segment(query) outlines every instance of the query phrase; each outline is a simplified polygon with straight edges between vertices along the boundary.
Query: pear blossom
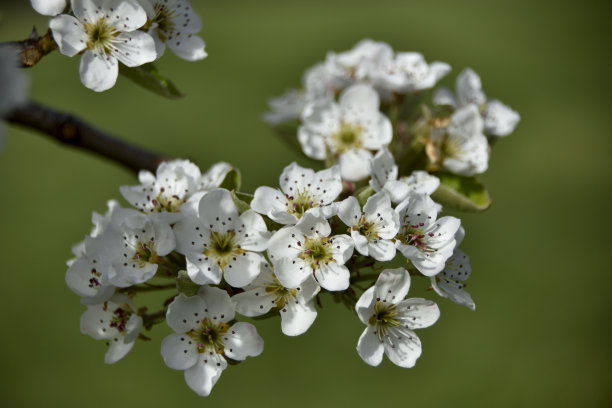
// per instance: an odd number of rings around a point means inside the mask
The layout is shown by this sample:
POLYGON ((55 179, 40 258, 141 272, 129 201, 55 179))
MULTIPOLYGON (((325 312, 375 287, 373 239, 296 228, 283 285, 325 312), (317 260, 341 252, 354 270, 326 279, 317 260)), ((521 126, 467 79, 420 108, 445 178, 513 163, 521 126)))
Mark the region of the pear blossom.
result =
POLYGON ((409 368, 414 366, 422 351, 420 340, 413 330, 428 327, 435 323, 439 317, 440 313, 438 306, 433 302, 425 299, 417 298, 404 299, 408 292, 410 285, 410 275, 404 268, 383 270, 374 285, 364 292, 356 304, 355 309, 361 321, 367 326, 358 340, 357 351, 363 361, 372 366, 377 366, 382 362, 383 353, 387 355, 390 361, 401 367, 409 368))
POLYGON ((112 270, 109 279, 112 284, 119 287, 125 287, 146 282, 154 276, 165 262, 162 258, 174 250, 176 246, 176 239, 170 226, 161 220, 130 209, 124 209, 113 221, 114 232, 108 234, 108 240, 114 240, 115 248, 112 252, 112 270))
MULTIPOLYGON (((161 163, 158 167, 155 175, 145 170, 139 171, 139 180, 141 184, 136 186, 120 186, 120 191, 123 196, 131 205, 145 213, 177 213, 190 196, 196 192, 201 186, 201 180, 202 176, 199 168, 194 164, 186 160, 175 160, 161 163)), ((171 219, 176 220, 181 217, 175 217, 171 219)))
POLYGON ((210 283, 219 284, 222 278, 233 287, 242 287, 252 282, 260 273, 260 263, 265 260, 259 252, 265 250, 269 236, 265 222, 260 215, 251 210, 239 214, 228 190, 222 189, 214 189, 202 197, 199 204, 197 217, 187 216, 173 226, 177 239, 177 251, 185 256, 187 264, 187 272, 192 281, 200 285, 210 283))
POLYGON ((390 143, 393 135, 391 123, 387 117, 379 111, 379 97, 377 93, 370 85, 362 84, 356 84, 345 90, 340 97, 339 103, 331 102, 321 102, 308 104, 302 114, 302 125, 298 130, 298 139, 305 154, 309 157, 320 160, 325 160, 329 152, 339 162, 342 178, 351 181, 358 181, 367 177, 370 172, 370 161, 373 156, 372 152, 376 152, 390 143))
POLYGON ((440 161, 443 167, 453 173, 465 176, 470 176, 483 173, 488 169, 489 147, 487 139, 483 132, 483 121, 475 105, 467 105, 454 112, 450 118, 450 122, 447 127, 433 128, 430 134, 430 148, 428 152, 429 157, 435 162, 440 161))
POLYGON ((270 240, 268 248, 268 255, 274 267, 274 271, 280 283, 287 288, 295 288, 304 282, 313 274, 320 286, 329 291, 338 291, 347 289, 349 285, 350 272, 344 264, 352 255, 354 247, 352 240, 348 235, 340 235, 330 236, 331 229, 327 221, 310 213, 306 213, 297 225, 282 228, 274 234, 270 240))
POLYGON ((36 12, 43 15, 51 16, 55 16, 63 12, 67 5, 67 0, 30 0, 31 5, 36 12))
POLYGON ((280 189, 263 186, 256 189, 251 205, 253 210, 268 217, 275 222, 282 224, 295 224, 306 214, 310 213, 327 219, 333 216, 335 212, 335 208, 332 203, 342 191, 342 183, 339 166, 332 166, 331 168, 316 172, 310 169, 304 168, 293 162, 282 171, 279 181, 280 189))
POLYGON ((399 214, 401 227, 397 236, 396 247, 424 276, 434 276, 443 270, 448 259, 452 254, 456 244, 455 235, 460 226, 460 220, 451 216, 436 218, 441 207, 425 194, 410 194, 408 198, 398 205, 396 210, 399 214))
POLYGON ((456 245, 452 255, 446 262, 445 268, 438 274, 430 277, 432 286, 438 295, 449 299, 455 303, 465 306, 475 311, 475 305, 469 293, 464 290, 466 284, 462 282, 465 282, 471 274, 471 267, 469 257, 462 251, 458 247, 463 240, 466 231, 461 226, 455 235, 456 245))
POLYGON ((281 329, 284 334, 290 336, 297 336, 307 331, 316 318, 317 312, 314 303, 314 297, 319 293, 320 288, 313 276, 309 277, 296 288, 288 288, 282 285, 274 274, 270 264, 264 263, 260 275, 250 284, 244 287, 245 291, 231 297, 237 312, 248 317, 260 316, 267 313, 273 308, 277 309, 281 317, 281 329))
POLYGON ((190 61, 200 60, 207 57, 204 40, 196 35, 202 28, 202 23, 200 18, 193 9, 189 0, 139 0, 147 15, 148 20, 145 26, 155 42, 155 46, 158 59, 163 55, 166 45, 180 58, 190 61))
POLYGON ((136 313, 136 309, 129 297, 123 294, 117 293, 104 303, 90 306, 82 315, 80 321, 80 329, 83 334, 86 334, 97 340, 107 340, 109 348, 105 355, 105 363, 112 364, 122 359, 132 348, 136 339, 140 333, 143 322, 141 317, 136 313))
POLYGON ((227 359, 243 361, 249 356, 258 356, 263 350, 263 341, 252 324, 244 322, 237 322, 230 326, 229 322, 234 319, 235 312, 229 296, 224 290, 207 286, 203 286, 195 296, 187 297, 180 293, 169 306, 166 316, 167 323, 175 333, 169 335, 162 341, 161 354, 166 365, 172 369, 183 370, 187 385, 200 396, 208 396, 223 371, 227 366, 227 359))
POLYGON ((447 88, 441 87, 434 92, 433 101, 434 105, 445 105, 458 109, 467 105, 472 104, 478 108, 484 120, 484 129, 485 133, 495 136, 506 136, 512 133, 520 120, 520 115, 509 107, 498 100, 487 100, 485 93, 482 90, 482 86, 480 78, 473 70, 467 68, 457 76, 455 91, 456 89, 456 96, 447 88))
POLYGON ((375 192, 384 191, 389 195, 393 203, 398 203, 406 199, 411 192, 415 193, 431 195, 440 186, 440 181, 437 177, 430 174, 425 171, 416 170, 412 172, 410 176, 405 176, 398 178, 398 169, 393 157, 387 148, 383 148, 374 156, 371 162, 371 177, 369 184, 375 192))
POLYGON ((441 62, 435 62, 428 64, 421 53, 415 52, 401 52, 396 54, 393 59, 387 59, 380 63, 376 70, 372 73, 374 85, 386 92, 407 93, 412 93, 426 89, 432 88, 439 80, 449 73, 451 69, 448 64, 441 62))
MULTIPOLYGON (((18 67, 18 63, 17 50, 13 47, 9 45, 2 45, 0 48, 0 120, 15 107, 25 102, 27 96, 26 93, 29 82, 28 78, 18 67)), ((0 146, 2 145, 3 129, 3 123, 0 121, 0 146)))
POLYGON ((63 14, 53 18, 49 25, 61 53, 70 57, 82 53, 79 70, 81 82, 87 87, 97 92, 105 91, 114 86, 118 75, 118 61, 129 67, 134 67, 153 61, 157 57, 154 40, 150 35, 138 30, 147 22, 145 10, 134 0, 71 0, 73 15, 63 14))
POLYGON ((399 230, 399 215, 391 206, 391 200, 385 192, 380 192, 369 197, 362 211, 356 198, 351 196, 338 204, 338 216, 350 229, 355 248, 360 254, 371 257, 379 261, 388 261, 394 258, 396 253, 395 245, 392 240, 399 230))

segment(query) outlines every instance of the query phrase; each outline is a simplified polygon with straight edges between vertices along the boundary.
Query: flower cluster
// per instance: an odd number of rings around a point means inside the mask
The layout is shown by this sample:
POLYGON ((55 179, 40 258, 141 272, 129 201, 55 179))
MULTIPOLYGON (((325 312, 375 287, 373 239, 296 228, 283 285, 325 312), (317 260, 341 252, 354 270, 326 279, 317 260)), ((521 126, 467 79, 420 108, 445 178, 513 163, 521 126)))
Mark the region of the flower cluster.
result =
POLYGON ((135 67, 154 61, 162 56, 167 45, 179 57, 189 61, 193 61, 205 58, 204 41, 196 35, 201 29, 202 24, 200 18, 194 11, 188 0, 31 0, 32 7, 41 14, 53 16, 49 24, 54 39, 61 53, 68 56, 82 55, 79 70, 81 81, 86 87, 98 92, 107 90, 114 86, 119 72, 119 62, 128 67, 135 67))
POLYGON ((488 194, 475 175, 487 170, 493 137, 504 135, 515 126, 519 116, 499 102, 486 100, 474 73, 466 70, 458 80, 456 101, 446 89, 437 90, 432 109, 421 103, 424 90, 432 88, 451 68, 445 63, 427 64, 418 53, 394 53, 388 45, 366 40, 347 53, 333 54, 306 73, 303 90, 289 92, 284 99, 272 101, 274 111, 265 117, 276 125, 291 119, 299 119, 293 133, 307 156, 325 161, 326 168, 316 171, 291 162, 281 173, 277 185, 258 187, 252 195, 240 191, 240 172, 228 164, 219 162, 203 174, 195 164, 181 159, 160 164, 155 174, 142 170, 138 185, 119 188, 130 209, 110 200, 105 215, 93 213, 93 230, 73 250, 75 258, 69 261, 66 282, 88 308, 81 318, 81 332, 109 343, 105 361, 112 364, 127 355, 137 339, 148 340, 143 331, 165 321, 174 332, 161 342, 161 356, 168 367, 184 371, 185 381, 196 394, 207 396, 226 368, 263 352, 263 341, 253 324, 237 318, 280 318, 281 332, 289 337, 303 334, 314 324, 324 293, 353 311, 366 327, 357 342, 357 352, 366 364, 377 366, 385 353, 391 362, 402 367, 413 367, 423 350, 415 330, 434 325, 441 313, 434 301, 418 298, 406 298, 412 278, 419 279, 436 294, 473 310, 476 306, 464 286, 471 273, 470 259, 459 247, 466 234, 459 218, 441 214, 443 208, 476 210, 488 207, 488 194), (137 303, 140 292, 171 291, 169 298, 155 309, 137 303))

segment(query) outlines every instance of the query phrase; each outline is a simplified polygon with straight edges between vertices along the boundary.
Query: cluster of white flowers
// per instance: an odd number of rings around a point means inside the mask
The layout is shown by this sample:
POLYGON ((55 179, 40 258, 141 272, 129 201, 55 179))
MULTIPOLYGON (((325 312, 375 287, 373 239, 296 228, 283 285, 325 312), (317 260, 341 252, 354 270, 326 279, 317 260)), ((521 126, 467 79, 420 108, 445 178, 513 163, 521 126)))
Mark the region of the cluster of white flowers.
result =
POLYGON ((433 110, 413 103, 423 90, 431 88, 451 68, 445 63, 427 64, 418 53, 394 53, 387 44, 364 40, 349 52, 328 55, 326 61, 307 71, 303 89, 271 102, 275 111, 265 117, 273 123, 300 118, 295 134, 307 156, 326 161, 327 168, 317 171, 292 163, 283 169, 277 186, 261 186, 251 195, 240 191, 239 171, 220 162, 203 174, 196 165, 183 159, 161 164, 155 174, 143 170, 139 175, 140 185, 119 187, 122 196, 134 208, 122 208, 117 201, 110 201, 105 215, 93 214, 93 230, 73 250, 75 258, 69 261, 66 282, 88 308, 81 320, 81 332, 110 343, 105 361, 112 364, 127 355, 137 338, 148 339, 142 332, 165 320, 174 332, 161 343, 161 356, 168 367, 183 371, 188 386, 199 395, 207 396, 225 368, 263 351, 263 341, 252 323, 236 321, 236 314, 260 319, 280 316, 282 333, 291 337, 303 334, 314 324, 323 293, 348 306, 366 326, 357 343, 357 351, 366 364, 379 365, 384 353, 396 366, 413 367, 422 352, 421 342, 413 330, 430 326, 438 320, 440 311, 435 302, 419 298, 406 298, 412 277, 422 277, 425 285, 440 296, 474 310, 476 306, 464 286, 471 273, 469 257, 458 248, 466 235, 459 218, 441 214, 443 206, 453 208, 474 198, 472 193, 462 190, 463 183, 480 186, 474 176, 487 170, 491 137, 508 134, 518 121, 518 115, 497 101, 486 101, 476 74, 468 70, 459 77, 456 100, 446 89, 436 90, 433 110), (151 311, 149 306, 135 305, 138 293, 167 290, 174 292, 163 304, 151 311))
POLYGON ((201 19, 194 11, 188 0, 31 0, 32 7, 38 12, 44 15, 54 16, 50 22, 50 29, 61 53, 71 57, 82 53, 79 71, 81 82, 87 87, 98 92, 107 90, 114 86, 119 72, 118 62, 130 67, 135 67, 154 61, 163 55, 166 45, 179 57, 192 62, 206 57, 204 41, 196 35, 201 29, 201 19))

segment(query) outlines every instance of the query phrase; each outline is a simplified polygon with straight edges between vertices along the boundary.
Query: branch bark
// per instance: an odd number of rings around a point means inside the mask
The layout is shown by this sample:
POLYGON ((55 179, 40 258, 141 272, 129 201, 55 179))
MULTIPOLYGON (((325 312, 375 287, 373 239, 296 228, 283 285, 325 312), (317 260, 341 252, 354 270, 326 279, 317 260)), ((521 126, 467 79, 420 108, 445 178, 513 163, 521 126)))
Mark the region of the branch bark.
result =
POLYGON ((4 119, 8 122, 36 130, 52 138, 61 143, 70 145, 77 148, 87 150, 105 158, 112 160, 136 172, 142 169, 148 170, 154 173, 161 162, 171 160, 171 157, 152 152, 138 146, 131 144, 92 126, 71 114, 60 112, 32 101, 13 109, 4 119))
POLYGON ((45 56, 58 48, 49 29, 44 36, 39 36, 36 28, 34 26, 33 30, 28 39, 20 41, 12 41, 0 43, 0 46, 10 46, 14 48, 18 56, 18 60, 22 67, 27 68, 34 66, 45 56))

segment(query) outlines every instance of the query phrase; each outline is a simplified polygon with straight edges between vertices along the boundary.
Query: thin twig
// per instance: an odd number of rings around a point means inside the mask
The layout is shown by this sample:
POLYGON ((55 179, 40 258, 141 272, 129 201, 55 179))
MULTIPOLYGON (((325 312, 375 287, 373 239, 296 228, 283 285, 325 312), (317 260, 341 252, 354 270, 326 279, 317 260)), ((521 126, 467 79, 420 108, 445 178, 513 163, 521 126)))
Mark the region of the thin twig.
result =
POLYGON ((88 150, 98 155, 121 164, 132 170, 137 171, 144 169, 155 172, 161 162, 172 159, 170 157, 149 151, 119 139, 93 126, 70 114, 57 111, 33 101, 29 102, 16 108, 5 117, 6 121, 33 129, 53 138, 61 143, 68 144, 78 148, 88 150))
POLYGON ((35 27, 27 40, 4 42, 0 43, 0 46, 13 46, 18 54, 19 62, 22 67, 31 67, 37 64, 44 56, 57 49, 57 45, 53 39, 50 29, 44 36, 39 36, 35 27))

